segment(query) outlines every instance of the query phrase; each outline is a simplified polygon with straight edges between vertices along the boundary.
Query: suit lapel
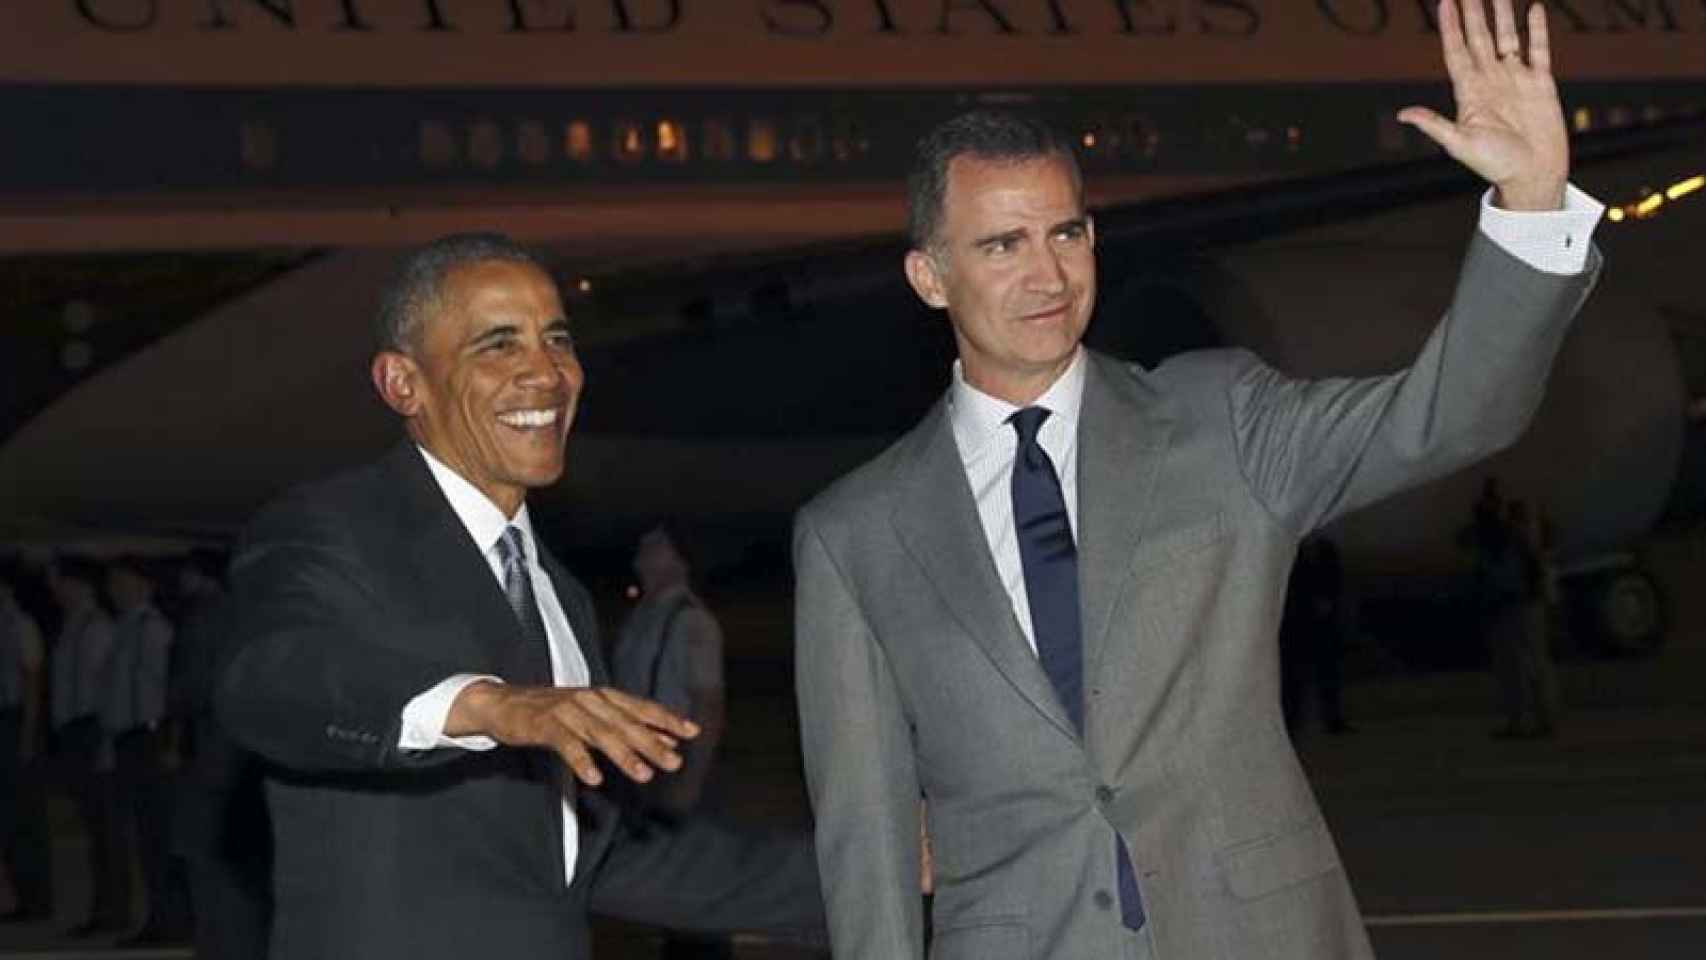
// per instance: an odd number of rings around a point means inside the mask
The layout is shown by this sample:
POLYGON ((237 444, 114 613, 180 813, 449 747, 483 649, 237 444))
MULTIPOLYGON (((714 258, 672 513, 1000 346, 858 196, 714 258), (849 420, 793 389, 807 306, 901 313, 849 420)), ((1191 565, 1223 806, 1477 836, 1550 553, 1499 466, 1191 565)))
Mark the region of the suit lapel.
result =
POLYGON ((1160 465, 1167 452, 1172 424, 1119 361, 1089 352, 1078 438, 1078 496, 1079 566, 1086 683, 1094 676, 1110 631, 1113 608, 1129 585, 1126 580, 1145 524, 1153 510, 1153 489, 1160 465))
POLYGON ((473 639, 479 648, 499 658, 509 645, 524 642, 520 624, 509 607, 485 557, 476 546, 412 443, 404 442, 387 457, 386 468, 393 478, 387 489, 393 490, 402 543, 407 544, 406 556, 420 584, 420 596, 452 611, 455 618, 473 622, 477 634, 473 639))
POLYGON ((892 520, 903 544, 922 569, 954 616, 1011 684, 1069 737, 1078 735, 1013 615, 1011 602, 1000 583, 953 435, 946 400, 940 402, 912 434, 912 450, 899 467, 898 502, 892 520))

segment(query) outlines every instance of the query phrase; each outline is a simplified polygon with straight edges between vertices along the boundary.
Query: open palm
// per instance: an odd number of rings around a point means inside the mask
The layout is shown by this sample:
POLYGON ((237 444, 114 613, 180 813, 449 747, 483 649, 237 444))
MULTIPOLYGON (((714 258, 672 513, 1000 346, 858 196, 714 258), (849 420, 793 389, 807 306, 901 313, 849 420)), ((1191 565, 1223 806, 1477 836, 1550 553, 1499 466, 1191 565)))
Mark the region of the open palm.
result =
POLYGON ((1537 2, 1528 9, 1526 57, 1510 0, 1494 0, 1494 21, 1490 30, 1482 0, 1466 0, 1460 11, 1458 0, 1443 0, 1438 13, 1444 58, 1452 83, 1457 115, 1454 122, 1425 107, 1409 107, 1398 113, 1399 120, 1417 127, 1460 162, 1498 188, 1500 206, 1517 210, 1557 209, 1561 205, 1568 172, 1568 139, 1560 100, 1551 70, 1551 51, 1544 8, 1537 2))

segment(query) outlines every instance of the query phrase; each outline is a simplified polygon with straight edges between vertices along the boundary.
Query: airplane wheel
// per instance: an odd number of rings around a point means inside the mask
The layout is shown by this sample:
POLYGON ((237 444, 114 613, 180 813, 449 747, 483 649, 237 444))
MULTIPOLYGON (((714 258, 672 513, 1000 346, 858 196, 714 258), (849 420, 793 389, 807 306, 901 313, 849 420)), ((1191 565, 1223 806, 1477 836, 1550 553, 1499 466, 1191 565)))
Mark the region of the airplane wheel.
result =
POLYGON ((1644 654, 1656 650, 1662 642, 1665 629, 1665 608, 1663 596, 1655 580, 1646 572, 1637 568, 1627 568, 1613 573, 1601 582, 1597 591, 1596 610, 1600 637, 1611 652, 1626 654, 1644 654))

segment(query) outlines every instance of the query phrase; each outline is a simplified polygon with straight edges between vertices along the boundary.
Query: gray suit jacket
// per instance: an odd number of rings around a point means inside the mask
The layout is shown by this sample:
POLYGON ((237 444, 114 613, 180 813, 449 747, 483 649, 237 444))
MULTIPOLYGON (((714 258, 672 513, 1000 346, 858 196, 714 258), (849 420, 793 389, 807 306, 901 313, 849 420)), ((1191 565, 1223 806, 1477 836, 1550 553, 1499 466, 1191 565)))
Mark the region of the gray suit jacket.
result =
POLYGON ((932 956, 944 959, 1121 957, 1113 836, 1117 830, 1134 857, 1158 960, 1328 960, 1371 955, 1353 895, 1280 717, 1276 633, 1287 573, 1301 535, 1347 511, 1460 467, 1516 439, 1538 405, 1549 364, 1599 265, 1574 278, 1540 274, 1477 234, 1449 311, 1409 369, 1375 379, 1289 380, 1245 351, 1207 351, 1176 357, 1150 373, 1092 353, 1079 426, 1079 548, 1085 675, 1085 734, 1079 738, 1018 626, 995 572, 943 402, 889 450, 843 479, 800 512, 796 527, 798 683, 805 757, 835 955, 842 960, 894 960, 922 955, 922 915, 916 889, 919 794, 927 797, 937 879, 932 956))

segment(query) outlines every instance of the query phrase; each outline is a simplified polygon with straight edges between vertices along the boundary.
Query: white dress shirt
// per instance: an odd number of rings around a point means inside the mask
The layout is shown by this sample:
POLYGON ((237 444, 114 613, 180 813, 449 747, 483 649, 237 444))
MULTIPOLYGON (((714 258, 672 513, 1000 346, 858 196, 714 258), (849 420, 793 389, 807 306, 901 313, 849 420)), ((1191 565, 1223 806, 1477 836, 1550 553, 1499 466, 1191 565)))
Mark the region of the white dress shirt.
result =
POLYGON ((44 655, 43 644, 39 628, 33 618, 16 606, 0 602, 0 710, 22 709, 26 705, 29 679, 39 673, 44 655))
POLYGON ((144 727, 155 728, 164 717, 168 685, 168 667, 174 632, 170 622, 150 603, 119 615, 114 625, 114 647, 108 660, 101 714, 102 724, 109 732, 117 734, 144 727))
POLYGON ((112 622, 97 607, 71 614, 51 653, 50 719, 55 730, 74 720, 96 716, 102 707, 104 685, 113 644, 112 622))
MULTIPOLYGON (((453 509, 487 562, 501 590, 504 572, 497 545, 506 528, 512 524, 521 530, 533 589, 547 631, 554 685, 561 687, 586 687, 591 683, 588 665, 550 580, 539 563, 539 552, 525 502, 513 518, 506 518, 494 503, 465 479, 423 449, 417 448, 453 509)), ((452 747, 471 750, 490 750, 498 745, 488 737, 448 737, 442 732, 452 703, 466 686, 480 679, 502 682, 500 678, 476 674, 455 674, 411 700, 404 708, 399 746, 407 751, 452 747)), ((572 884, 578 852, 578 827, 572 806, 565 797, 562 805, 565 882, 572 884)))
MULTIPOLYGON (((1013 517, 1010 482, 1017 449, 1017 432, 1005 421, 1020 408, 978 390, 965 381, 959 360, 954 361, 949 398, 951 426, 1001 584, 1009 597, 1014 615, 1034 653, 1036 646, 1013 517)), ((1481 200, 1480 229, 1491 241, 1535 269, 1552 274, 1573 275, 1584 270, 1593 232, 1604 206, 1571 184, 1567 187, 1563 210, 1544 212, 1513 212, 1494 207, 1490 188, 1481 200)), ((1075 540, 1078 509, 1076 445, 1085 374, 1085 354, 1081 347, 1065 372, 1032 404, 1051 411, 1039 430, 1038 441, 1055 466, 1075 540)))

